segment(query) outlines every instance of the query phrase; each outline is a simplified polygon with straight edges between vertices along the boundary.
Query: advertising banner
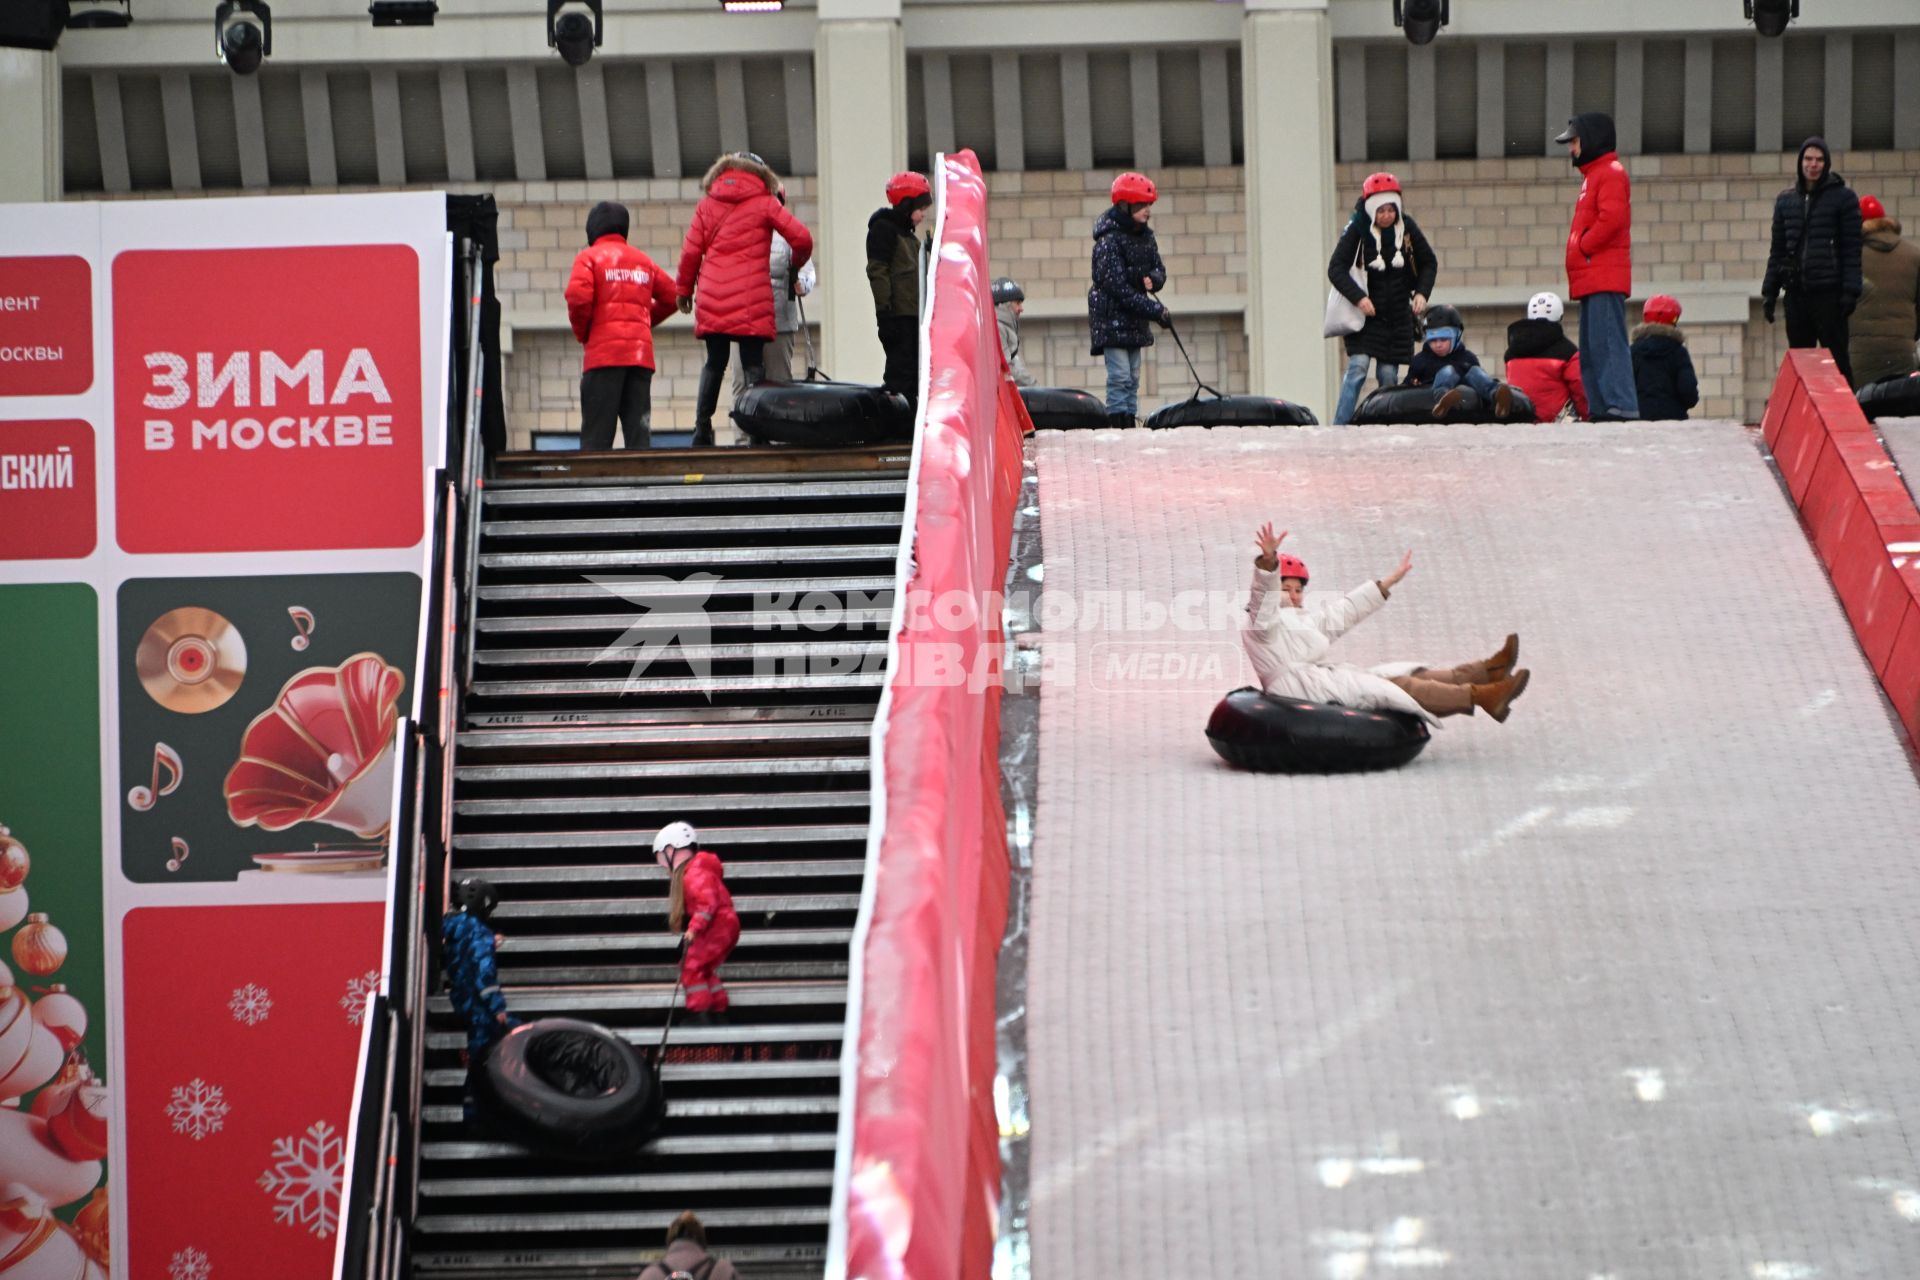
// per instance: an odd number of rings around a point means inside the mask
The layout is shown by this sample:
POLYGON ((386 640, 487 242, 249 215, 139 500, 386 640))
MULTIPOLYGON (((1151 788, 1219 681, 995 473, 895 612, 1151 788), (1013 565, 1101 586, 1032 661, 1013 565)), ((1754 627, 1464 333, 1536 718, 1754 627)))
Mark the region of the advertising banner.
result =
POLYGON ((415 694, 429 487, 444 436, 450 279, 443 196, 423 194, 0 207, 0 461, 0 843, 0 925, 13 962, 0 977, 0 1101, 0 1188, 0 1276, 326 1277, 331 1267, 360 1022, 380 974, 396 723, 415 694))

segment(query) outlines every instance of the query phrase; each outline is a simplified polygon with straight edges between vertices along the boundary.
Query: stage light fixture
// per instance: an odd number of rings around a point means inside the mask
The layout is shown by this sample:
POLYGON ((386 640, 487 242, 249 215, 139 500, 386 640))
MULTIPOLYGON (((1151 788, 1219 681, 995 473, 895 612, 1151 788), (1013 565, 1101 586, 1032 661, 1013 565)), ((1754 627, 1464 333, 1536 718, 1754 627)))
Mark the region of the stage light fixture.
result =
POLYGON ((549 46, 556 49, 568 64, 576 67, 585 65, 603 41, 603 23, 602 0, 548 0, 547 30, 549 46))
POLYGON ((369 0, 368 11, 372 25, 376 27, 403 26, 433 26, 438 7, 437 0, 369 0))
POLYGON ((784 7, 784 0, 722 0, 723 11, 730 13, 773 13, 782 11, 784 7))
POLYGON ((1450 21, 1450 0, 1393 0, 1393 19, 1395 27, 1400 27, 1410 43, 1417 45, 1429 45, 1450 21))
POLYGON ((270 6, 263 0, 221 0, 216 9, 216 57, 237 74, 251 74, 257 70, 263 58, 271 55, 271 23, 270 6))
POLYGON ((1784 34, 1789 24, 1800 16, 1800 0, 1744 0, 1745 17, 1754 24, 1758 33, 1764 37, 1779 37, 1784 34))
POLYGON ((117 29, 129 27, 132 21, 131 0, 72 0, 67 6, 66 28, 71 29, 117 29))

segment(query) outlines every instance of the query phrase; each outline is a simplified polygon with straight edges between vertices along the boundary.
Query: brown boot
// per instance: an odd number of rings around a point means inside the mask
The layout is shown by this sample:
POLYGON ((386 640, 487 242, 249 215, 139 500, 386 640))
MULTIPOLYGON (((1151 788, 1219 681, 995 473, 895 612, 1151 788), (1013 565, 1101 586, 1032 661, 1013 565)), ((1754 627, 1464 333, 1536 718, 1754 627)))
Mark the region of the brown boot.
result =
POLYGON ((1470 686, 1471 703, 1473 707, 1485 712, 1497 722, 1504 723, 1508 717, 1511 704, 1525 690, 1530 679, 1530 670, 1520 669, 1505 679, 1493 683, 1470 686))
POLYGON ((1474 688, 1468 685, 1451 683, 1423 675, 1389 677, 1390 682, 1407 692, 1423 710, 1437 717, 1466 714, 1471 714, 1474 704, 1473 698, 1474 688))
POLYGON ((1464 398, 1463 391, 1457 386, 1448 389, 1434 404, 1432 412, 1435 418, 1444 418, 1449 416, 1460 404, 1464 398))
POLYGON ((1509 634, 1500 650, 1481 665, 1487 674, 1482 679, 1474 683, 1486 683, 1504 679, 1512 670, 1517 660, 1519 649, 1518 634, 1509 634))
POLYGON ((1500 381, 1496 387, 1493 402, 1493 407, 1497 416, 1504 419, 1510 414, 1512 407, 1512 390, 1509 384, 1500 381))

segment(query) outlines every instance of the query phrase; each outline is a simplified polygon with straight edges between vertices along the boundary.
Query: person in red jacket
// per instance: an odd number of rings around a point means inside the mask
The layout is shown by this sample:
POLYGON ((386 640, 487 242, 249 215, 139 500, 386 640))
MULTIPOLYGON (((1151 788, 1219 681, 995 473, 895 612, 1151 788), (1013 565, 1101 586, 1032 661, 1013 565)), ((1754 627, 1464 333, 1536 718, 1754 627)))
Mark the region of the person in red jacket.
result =
POLYGON ((731 954, 740 936, 740 923, 723 878, 723 864, 714 853, 694 849, 698 838, 695 829, 687 822, 673 822, 662 828, 652 844, 658 864, 670 871, 669 925, 673 932, 683 933, 686 941, 680 976, 686 995, 686 1008, 697 1023, 719 1019, 729 1008, 728 994, 717 970, 731 954))
POLYGON ((773 235, 777 232, 791 245, 791 270, 798 272, 812 255, 813 241, 808 229, 778 200, 779 180, 773 169, 753 153, 737 152, 721 156, 708 171, 703 182, 705 192, 683 243, 677 278, 682 311, 694 311, 696 336, 705 341, 707 352, 698 392, 693 446, 713 446, 712 418, 728 363, 730 345, 738 344, 750 385, 764 379, 763 349, 776 335, 774 299, 768 271, 773 235))
POLYGON ((1579 419, 1587 419, 1589 407, 1582 380, 1579 350, 1565 336, 1561 323, 1565 305, 1556 294, 1545 292, 1535 295, 1528 304, 1527 317, 1508 326, 1509 344, 1503 359, 1508 382, 1522 390, 1534 406, 1538 421, 1553 422, 1571 402, 1579 419))
POLYGON ((604 450, 612 448, 617 416, 624 429, 624 444, 629 451, 650 446, 650 382, 655 369, 652 329, 672 314, 679 294, 674 281, 646 253, 628 244, 629 212, 622 204, 602 201, 590 213, 585 224, 588 246, 576 257, 565 291, 570 322, 575 338, 584 345, 584 370, 581 381, 582 450, 604 450))
POLYGON ((1637 420, 1639 411, 1627 331, 1626 300, 1631 291, 1631 181, 1616 153, 1615 128, 1610 116, 1598 112, 1575 115, 1555 142, 1569 146, 1572 163, 1583 175, 1565 255, 1571 298, 1581 303, 1579 341, 1587 400, 1594 420, 1637 420))

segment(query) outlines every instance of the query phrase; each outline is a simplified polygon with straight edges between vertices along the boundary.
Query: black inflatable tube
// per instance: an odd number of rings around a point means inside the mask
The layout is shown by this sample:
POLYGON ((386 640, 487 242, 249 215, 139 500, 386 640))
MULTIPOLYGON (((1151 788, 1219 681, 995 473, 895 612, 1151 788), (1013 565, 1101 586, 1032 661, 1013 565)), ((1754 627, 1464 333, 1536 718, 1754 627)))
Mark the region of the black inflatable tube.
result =
POLYGON ((1318 421, 1312 412, 1303 406, 1278 398, 1249 395, 1196 397, 1164 406, 1149 417, 1144 424, 1150 429, 1167 429, 1191 426, 1215 427, 1224 426, 1316 426, 1318 421))
POLYGON ((1421 717, 1397 711, 1359 711, 1343 706, 1272 697, 1254 688, 1242 688, 1227 695, 1215 708, 1205 729, 1210 744, 1228 764, 1248 771, 1315 774, 1371 771, 1401 767, 1419 755, 1431 737, 1429 727, 1421 717))
POLYGON ((1529 398, 1517 387, 1511 389, 1511 405, 1509 414, 1501 416, 1470 387, 1461 387, 1462 400, 1446 418, 1436 418, 1432 407, 1444 392, 1429 386, 1412 387, 1397 385, 1374 391, 1357 407, 1352 422, 1363 425, 1392 425, 1443 422, 1453 424, 1530 423, 1537 422, 1536 410, 1529 398))
POLYGON ((473 1072, 475 1091, 489 1118, 535 1151, 577 1159, 608 1159, 630 1154, 656 1133, 665 1114, 658 1067, 605 1027, 574 1018, 546 1018, 516 1027, 494 1046, 481 1068, 473 1072))
POLYGON ((1884 417, 1892 418, 1920 417, 1920 373, 1897 375, 1874 382, 1858 390, 1857 399, 1866 417, 1872 422, 1884 417))
POLYGON ((1103 400, 1083 390, 1052 387, 1020 387, 1020 394, 1036 429, 1095 429, 1111 426, 1103 400))
POLYGON ((876 386, 829 381, 773 383, 754 384, 734 400, 729 416, 756 444, 813 447, 838 447, 910 439, 913 425, 913 407, 904 397, 876 386))

